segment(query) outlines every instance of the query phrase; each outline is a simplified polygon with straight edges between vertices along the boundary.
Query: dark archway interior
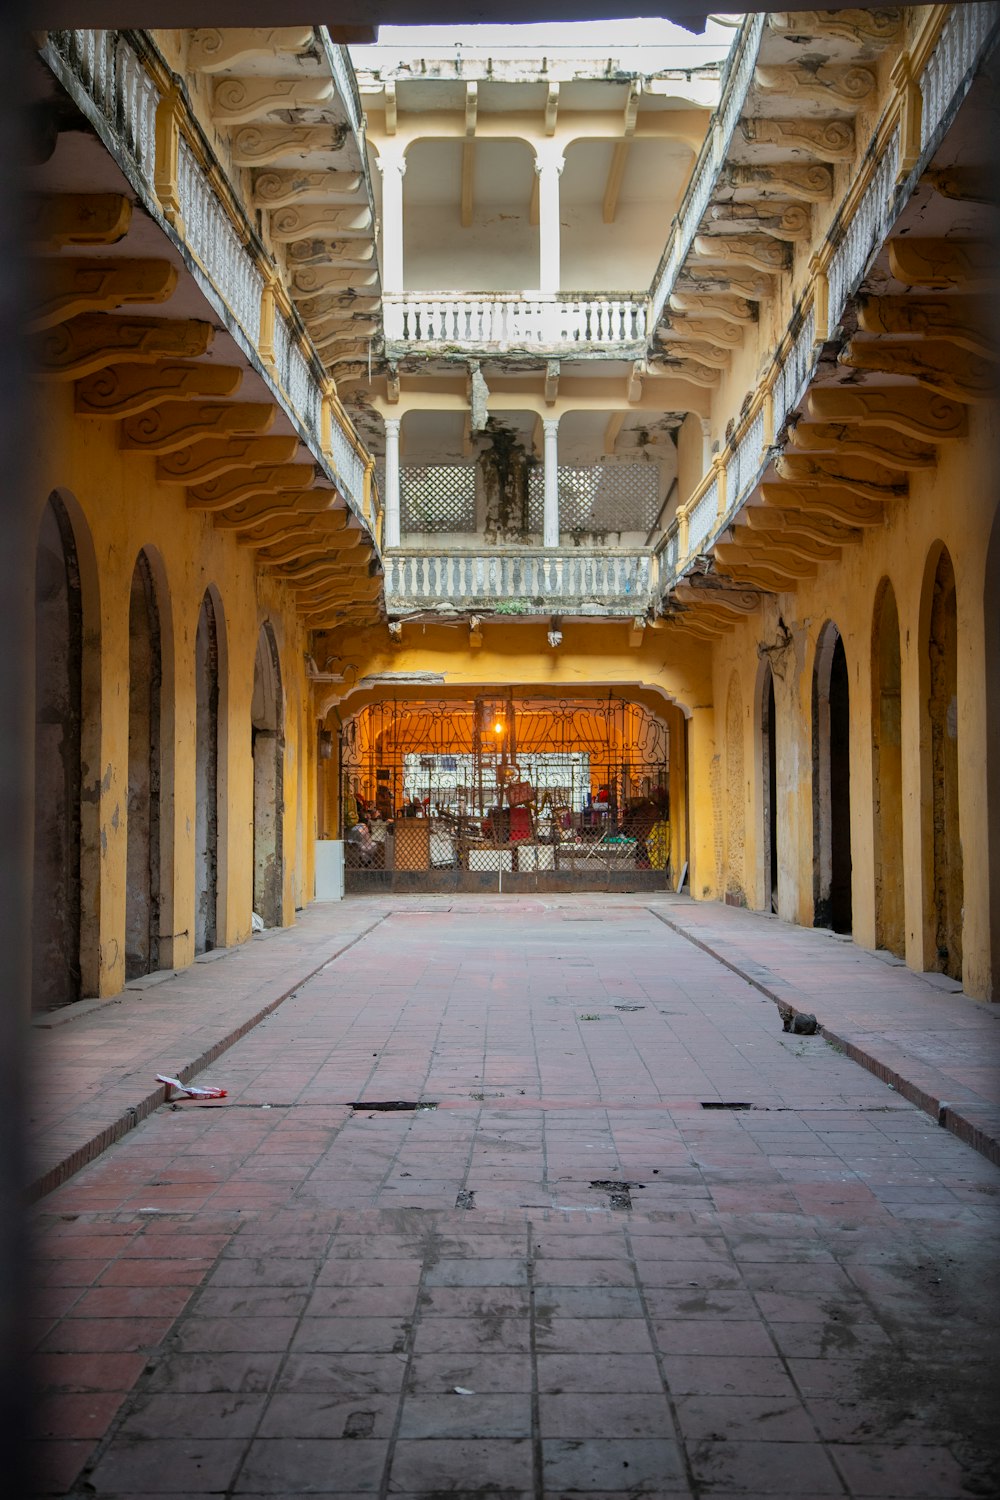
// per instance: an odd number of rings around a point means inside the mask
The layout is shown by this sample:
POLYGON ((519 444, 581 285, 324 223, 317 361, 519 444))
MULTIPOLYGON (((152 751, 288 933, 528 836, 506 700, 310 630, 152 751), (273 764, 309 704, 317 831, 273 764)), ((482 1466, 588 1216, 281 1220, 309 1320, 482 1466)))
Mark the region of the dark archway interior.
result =
POLYGON ((874 805, 875 849, 876 944, 900 957, 905 953, 902 820, 901 667, 898 613, 893 588, 886 582, 877 607, 873 656, 874 805))
POLYGON ((777 767, 774 681, 772 672, 768 669, 762 729, 763 735, 765 790, 765 867, 767 876, 766 905, 771 911, 777 911, 778 883, 777 811, 777 767))
POLYGON ((34 1010, 49 1010, 81 999, 80 945, 82 636, 82 600, 77 552, 69 517, 58 496, 52 495, 43 510, 36 559, 36 683, 34 860, 32 939, 32 1002, 34 1010))
POLYGON ((196 707, 195 952, 200 953, 214 949, 217 939, 219 727, 219 658, 217 621, 212 599, 206 594, 201 608, 196 639, 196 707))
POLYGON ((830 925, 835 932, 848 933, 852 930, 850 786, 850 717, 847 663, 842 641, 838 635, 831 663, 829 695, 830 817, 831 850, 830 925))
POLYGON ((251 719, 252 751, 254 774, 254 859, 253 908, 267 927, 281 926, 283 874, 282 847, 283 817, 283 762, 284 758, 283 709, 279 658, 270 626, 264 625, 260 630, 256 655, 251 719))
POLYGON ((140 553, 133 575, 129 619, 129 761, 128 786, 126 920, 126 979, 154 971, 159 965, 160 863, 160 701, 162 674, 159 617, 150 566, 145 553, 140 553))
POLYGON ((943 550, 936 570, 931 603, 929 640, 930 694, 929 706, 933 825, 933 898, 935 926, 935 951, 931 966, 955 979, 962 979, 962 912, 964 896, 963 866, 959 823, 957 667, 958 663, 955 573, 948 552, 943 550))
POLYGON ((827 927, 842 934, 852 932, 850 771, 850 712, 848 670, 842 639, 836 627, 829 623, 821 634, 813 677, 813 819, 814 841, 814 926, 827 927))

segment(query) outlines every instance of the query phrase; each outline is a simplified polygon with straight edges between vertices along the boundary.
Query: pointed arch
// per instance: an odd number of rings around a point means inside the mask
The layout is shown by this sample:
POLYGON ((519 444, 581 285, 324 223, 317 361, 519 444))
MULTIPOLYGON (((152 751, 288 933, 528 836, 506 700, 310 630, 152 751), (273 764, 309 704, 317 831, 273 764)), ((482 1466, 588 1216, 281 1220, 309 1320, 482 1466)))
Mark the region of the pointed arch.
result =
POLYGON ((905 954, 901 704, 901 660, 899 619, 894 589, 889 578, 882 578, 877 591, 872 623, 872 767, 876 946, 903 958, 905 954))
POLYGON ((850 783, 850 722, 849 683, 846 656, 840 631, 833 622, 827 620, 819 634, 813 671, 812 690, 814 889, 814 924, 848 934, 852 929, 852 881, 850 783))

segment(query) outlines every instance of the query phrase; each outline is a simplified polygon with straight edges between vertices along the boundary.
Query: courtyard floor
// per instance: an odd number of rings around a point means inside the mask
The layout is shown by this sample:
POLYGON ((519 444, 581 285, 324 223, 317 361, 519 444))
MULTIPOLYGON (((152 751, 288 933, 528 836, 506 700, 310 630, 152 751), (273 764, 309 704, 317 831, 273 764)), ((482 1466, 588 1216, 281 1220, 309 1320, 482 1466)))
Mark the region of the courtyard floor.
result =
POLYGON ((998 1023, 990 1009, 829 935, 670 896, 549 896, 542 898, 360 898, 309 909, 298 925, 36 1031, 34 1108, 38 1494, 121 1500, 152 1496, 521 1497, 603 1496, 984 1497, 1000 1493, 997 1427, 998 1023), (226 1087, 225 1100, 164 1105, 157 1071, 226 1087), (775 1002, 817 1014, 825 1036, 784 1033, 775 1002))

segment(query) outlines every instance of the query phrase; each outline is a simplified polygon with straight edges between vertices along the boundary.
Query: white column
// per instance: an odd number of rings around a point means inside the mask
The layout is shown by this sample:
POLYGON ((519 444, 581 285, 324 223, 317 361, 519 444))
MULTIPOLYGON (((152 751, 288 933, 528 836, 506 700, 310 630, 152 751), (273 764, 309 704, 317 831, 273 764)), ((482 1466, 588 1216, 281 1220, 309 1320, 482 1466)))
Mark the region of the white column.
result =
POLYGON ((535 170, 539 179, 540 290, 544 292, 559 292, 561 283, 560 260, 560 201, 559 180, 564 164, 563 156, 546 153, 536 155, 535 170))
POLYGON ((400 490, 399 449, 400 419, 385 419, 385 449, 384 544, 387 548, 400 547, 400 490))
POLYGON ((382 176, 382 288, 384 292, 394 293, 403 291, 403 178, 406 168, 406 160, 401 151, 389 153, 384 146, 376 160, 382 176))
POLYGON ((559 544, 560 528, 559 519, 558 478, 558 454, 557 443, 558 419, 543 419, 544 443, 544 498, 543 521, 543 545, 547 548, 557 548, 559 544))

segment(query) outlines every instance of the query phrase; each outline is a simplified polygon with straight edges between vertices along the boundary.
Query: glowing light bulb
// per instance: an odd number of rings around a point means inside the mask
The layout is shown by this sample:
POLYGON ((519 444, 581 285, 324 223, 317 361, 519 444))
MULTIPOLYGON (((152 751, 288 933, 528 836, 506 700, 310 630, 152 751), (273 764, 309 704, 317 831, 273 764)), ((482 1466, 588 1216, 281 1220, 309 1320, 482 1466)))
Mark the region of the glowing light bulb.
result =
POLYGON ((497 721, 494 726, 494 732, 497 734, 503 734, 503 726, 502 722, 497 721))

